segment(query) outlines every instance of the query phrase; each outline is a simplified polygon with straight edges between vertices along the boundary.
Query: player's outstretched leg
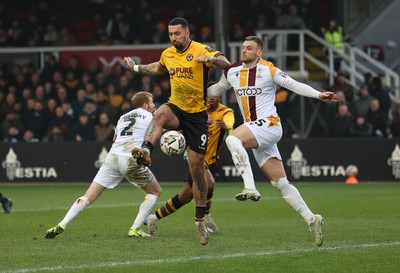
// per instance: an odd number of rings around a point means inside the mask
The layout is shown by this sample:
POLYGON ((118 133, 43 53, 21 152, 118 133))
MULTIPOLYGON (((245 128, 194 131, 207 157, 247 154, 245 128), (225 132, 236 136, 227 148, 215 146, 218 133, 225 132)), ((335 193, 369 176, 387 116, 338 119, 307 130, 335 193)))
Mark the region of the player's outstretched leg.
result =
POLYGON ((240 193, 235 196, 236 200, 241 201, 251 200, 254 201, 258 201, 261 197, 260 193, 256 190, 250 189, 245 189, 247 188, 243 189, 241 193, 240 193))
POLYGON ((133 227, 131 227, 128 233, 128 236, 131 237, 150 237, 151 235, 146 233, 141 229, 137 229, 133 227))
POLYGON ((45 233, 45 237, 46 239, 50 239, 55 238, 55 237, 65 231, 65 226, 58 224, 58 225, 52 228, 48 229, 45 233))
POLYGON ((323 238, 324 238, 322 230, 323 218, 321 215, 315 214, 311 211, 301 196, 299 192, 296 187, 289 183, 286 177, 279 178, 281 179, 271 181, 271 184, 280 191, 285 201, 296 211, 301 215, 308 224, 310 230, 314 235, 317 246, 321 246, 323 242, 323 238))
POLYGON ((205 223, 204 221, 195 221, 196 230, 198 235, 198 237, 200 244, 204 245, 208 244, 209 239, 208 232, 206 228, 205 223))
POLYGON ((243 179, 244 184, 244 188, 242 192, 236 195, 235 198, 240 201, 252 200, 253 201, 258 201, 261 197, 260 193, 256 190, 253 174, 251 169, 250 162, 248 155, 240 139, 234 136, 229 135, 226 139, 226 143, 229 150, 232 156, 232 159, 238 171, 241 175, 243 179))
POLYGON ((324 219, 321 215, 317 214, 315 215, 314 216, 312 221, 309 225, 310 232, 311 232, 314 234, 315 240, 316 245, 319 247, 323 244, 323 240, 324 238, 322 230, 322 225, 324 221, 324 219))

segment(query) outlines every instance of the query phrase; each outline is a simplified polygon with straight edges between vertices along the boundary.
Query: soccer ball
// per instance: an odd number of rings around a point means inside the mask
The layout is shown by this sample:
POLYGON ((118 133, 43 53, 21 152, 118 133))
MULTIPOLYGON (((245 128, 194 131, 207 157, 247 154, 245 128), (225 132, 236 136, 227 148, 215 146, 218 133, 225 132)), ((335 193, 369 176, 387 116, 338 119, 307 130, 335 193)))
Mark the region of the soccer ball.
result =
POLYGON ((179 132, 172 130, 168 131, 161 136, 160 143, 160 147, 161 149, 166 155, 173 156, 179 155, 183 153, 186 147, 186 142, 184 136, 179 132))

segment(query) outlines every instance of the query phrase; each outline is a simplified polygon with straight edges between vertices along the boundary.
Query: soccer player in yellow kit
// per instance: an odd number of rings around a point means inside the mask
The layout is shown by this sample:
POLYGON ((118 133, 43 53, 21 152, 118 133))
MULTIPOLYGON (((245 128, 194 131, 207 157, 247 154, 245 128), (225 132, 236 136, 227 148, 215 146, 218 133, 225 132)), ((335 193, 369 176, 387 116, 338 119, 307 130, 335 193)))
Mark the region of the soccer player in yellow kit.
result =
MULTIPOLYGON (((210 212, 215 182, 215 174, 217 170, 216 164, 219 157, 219 152, 225 136, 227 132, 233 131, 233 126, 235 121, 234 117, 234 113, 232 109, 220 103, 220 97, 208 97, 207 101, 211 107, 207 111, 209 117, 208 136, 208 148, 205 156, 206 168, 206 177, 208 185, 208 190, 205 217, 205 225, 208 232, 213 233, 218 232, 218 228, 211 216, 210 212)), ((193 180, 189 172, 184 181, 184 185, 180 193, 171 198, 160 208, 153 213, 149 215, 146 222, 150 235, 155 235, 157 228, 156 222, 161 219, 173 213, 193 199, 192 186, 193 180)))
POLYGON ((163 51, 159 61, 144 65, 138 65, 129 57, 124 57, 124 62, 133 72, 155 76, 170 73, 171 95, 168 102, 162 105, 155 114, 152 122, 149 126, 141 149, 135 150, 131 153, 144 165, 151 165, 150 154, 154 146, 159 140, 164 129, 171 130, 181 130, 187 142, 188 148, 189 169, 193 179, 193 194, 196 204, 195 223, 199 241, 202 245, 206 245, 209 239, 204 220, 207 196, 207 182, 205 176, 205 155, 207 148, 208 134, 206 96, 209 71, 213 65, 223 70, 230 65, 229 61, 218 51, 206 45, 191 40, 188 22, 183 18, 178 17, 171 20, 168 25, 168 33, 172 46, 163 51))

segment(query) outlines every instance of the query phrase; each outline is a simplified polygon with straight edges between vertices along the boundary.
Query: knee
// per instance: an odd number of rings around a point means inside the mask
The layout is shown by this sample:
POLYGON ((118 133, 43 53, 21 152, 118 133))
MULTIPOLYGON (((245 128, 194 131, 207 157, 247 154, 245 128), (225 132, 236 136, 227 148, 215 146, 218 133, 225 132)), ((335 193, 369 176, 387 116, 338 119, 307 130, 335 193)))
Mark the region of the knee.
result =
POLYGON ((240 143, 240 141, 237 137, 230 135, 228 136, 227 136, 225 141, 229 149, 231 149, 232 146, 233 148, 235 144, 237 144, 238 140, 240 143))
POLYGON ((283 178, 280 178, 276 180, 272 180, 271 182, 272 186, 278 189, 279 190, 280 190, 286 186, 287 185, 289 185, 289 182, 286 177, 281 177, 283 178))

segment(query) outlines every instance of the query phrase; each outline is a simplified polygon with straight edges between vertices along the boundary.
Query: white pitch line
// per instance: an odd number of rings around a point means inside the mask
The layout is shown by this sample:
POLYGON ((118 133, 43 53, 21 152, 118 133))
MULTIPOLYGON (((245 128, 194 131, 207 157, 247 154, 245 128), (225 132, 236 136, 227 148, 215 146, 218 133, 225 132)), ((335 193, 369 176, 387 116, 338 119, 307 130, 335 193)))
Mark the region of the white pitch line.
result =
POLYGON ((196 260, 211 260, 230 259, 240 257, 268 256, 285 254, 294 254, 318 251, 333 251, 357 248, 369 248, 392 247, 396 247, 400 246, 400 242, 390 242, 386 243, 379 243, 355 245, 341 245, 329 247, 314 248, 310 248, 287 250, 265 251, 260 251, 248 253, 246 252, 242 252, 220 255, 214 255, 196 256, 184 258, 176 258, 154 259, 137 260, 121 262, 114 262, 95 264, 88 264, 65 266, 56 266, 58 265, 36 268, 29 268, 15 269, 3 271, 0 271, 0 273, 29 273, 51 271, 81 270, 88 269, 94 269, 107 267, 110 268, 124 266, 169 263, 177 263, 188 262, 196 260))

